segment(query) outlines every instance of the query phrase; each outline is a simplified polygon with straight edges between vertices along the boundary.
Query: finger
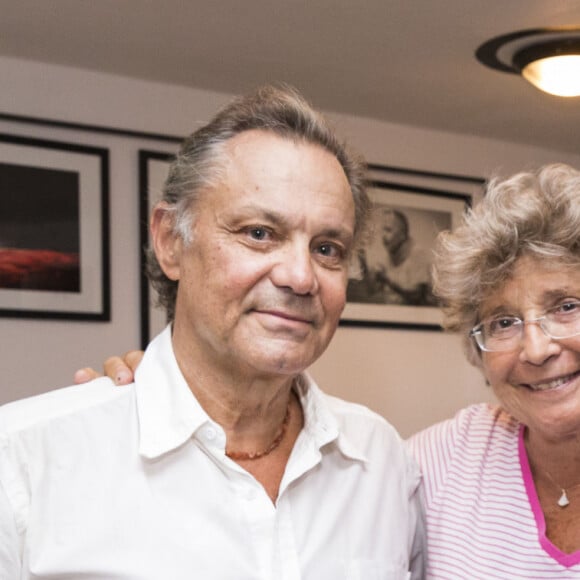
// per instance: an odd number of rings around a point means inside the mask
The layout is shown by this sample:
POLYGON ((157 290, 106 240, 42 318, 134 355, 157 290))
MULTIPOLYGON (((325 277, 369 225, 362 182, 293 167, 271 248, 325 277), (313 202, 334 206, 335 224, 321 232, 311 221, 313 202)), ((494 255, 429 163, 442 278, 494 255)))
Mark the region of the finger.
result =
POLYGON ((134 373, 141 361, 144 355, 144 351, 138 350, 133 350, 127 352, 123 357, 123 359, 126 364, 134 373))
POLYGON ((89 367, 85 367, 76 371, 74 375, 74 384, 82 384, 90 381, 101 376, 98 372, 93 369, 89 367))
POLYGON ((113 380, 116 385, 125 385, 133 381, 133 375, 131 369, 126 365, 122 358, 116 356, 108 358, 104 363, 104 371, 106 375, 113 380))

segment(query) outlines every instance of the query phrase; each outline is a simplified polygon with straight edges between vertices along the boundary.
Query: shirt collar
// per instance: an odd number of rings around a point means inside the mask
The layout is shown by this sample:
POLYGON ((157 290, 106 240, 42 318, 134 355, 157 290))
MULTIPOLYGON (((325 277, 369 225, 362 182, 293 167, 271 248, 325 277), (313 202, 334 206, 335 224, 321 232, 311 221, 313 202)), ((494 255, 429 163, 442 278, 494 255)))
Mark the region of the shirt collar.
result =
MULTIPOLYGON (((180 370, 174 355, 171 338, 171 327, 169 326, 150 343, 135 374, 137 405, 140 432, 139 451, 143 457, 154 458, 173 450, 185 443, 202 426, 212 421, 192 393, 180 370)), ((309 374, 304 372, 296 382, 296 391, 302 405, 305 421, 303 432, 307 438, 312 441, 318 450, 329 444, 335 444, 343 455, 354 460, 367 461, 366 457, 353 438, 348 436, 342 424, 340 413, 333 409, 332 403, 338 400, 324 394, 309 374)))
POLYGON ((357 445, 355 438, 348 434, 344 424, 343 417, 338 408, 349 404, 325 394, 317 385, 309 373, 303 373, 296 382, 296 391, 299 397, 304 413, 304 431, 314 442, 318 450, 329 444, 335 444, 345 457, 355 460, 366 462, 367 458, 361 446, 357 445))
POLYGON ((178 447, 187 441, 200 426, 211 420, 193 395, 180 370, 174 355, 171 339, 171 327, 169 326, 150 343, 135 374, 137 406, 140 433, 139 450, 140 454, 148 458, 157 457, 178 447))

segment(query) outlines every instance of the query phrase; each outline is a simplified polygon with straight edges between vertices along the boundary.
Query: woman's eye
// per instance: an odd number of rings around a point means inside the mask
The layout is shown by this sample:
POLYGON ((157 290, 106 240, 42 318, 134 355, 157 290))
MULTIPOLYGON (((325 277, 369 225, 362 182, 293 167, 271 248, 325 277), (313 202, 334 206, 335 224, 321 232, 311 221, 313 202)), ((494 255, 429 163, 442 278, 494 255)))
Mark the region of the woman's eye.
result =
POLYGON ((567 302, 553 309, 551 312, 556 315, 580 315, 580 302, 575 301, 573 302, 567 302))
POLYGON ((497 334, 508 331, 514 327, 518 322, 519 319, 511 317, 506 317, 493 320, 488 323, 488 331, 489 335, 497 334))

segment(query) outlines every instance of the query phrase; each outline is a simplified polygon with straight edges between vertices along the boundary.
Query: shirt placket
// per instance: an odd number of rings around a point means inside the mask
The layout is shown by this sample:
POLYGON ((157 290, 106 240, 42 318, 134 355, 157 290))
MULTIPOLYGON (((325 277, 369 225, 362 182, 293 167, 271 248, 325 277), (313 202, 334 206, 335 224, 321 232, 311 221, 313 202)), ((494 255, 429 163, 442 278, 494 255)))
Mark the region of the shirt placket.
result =
POLYGON ((278 499, 276 511, 277 520, 276 539, 276 552, 273 564, 273 578, 284 580, 300 580, 301 576, 300 571, 300 564, 296 547, 295 538, 295 528, 293 523, 291 503, 287 492, 278 499))
POLYGON ((288 494, 279 498, 275 506, 262 486, 250 475, 246 472, 237 472, 235 478, 236 493, 246 525, 248 546, 251 546, 257 562, 256 577, 266 580, 300 580, 300 564, 295 541, 295 532, 293 523, 291 506, 288 494))

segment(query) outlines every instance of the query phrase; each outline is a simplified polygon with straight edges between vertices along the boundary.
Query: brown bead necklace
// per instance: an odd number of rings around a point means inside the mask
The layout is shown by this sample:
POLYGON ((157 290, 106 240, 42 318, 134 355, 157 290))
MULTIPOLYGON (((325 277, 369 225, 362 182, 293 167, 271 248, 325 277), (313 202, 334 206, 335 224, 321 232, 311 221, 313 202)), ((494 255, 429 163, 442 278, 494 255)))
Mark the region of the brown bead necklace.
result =
POLYGON ((226 450, 225 455, 234 461, 247 460, 255 460, 268 455, 276 449, 280 445, 286 434, 290 419, 291 411, 290 412, 292 396, 289 400, 285 416, 278 432, 275 438, 265 450, 254 452, 238 452, 226 450))

